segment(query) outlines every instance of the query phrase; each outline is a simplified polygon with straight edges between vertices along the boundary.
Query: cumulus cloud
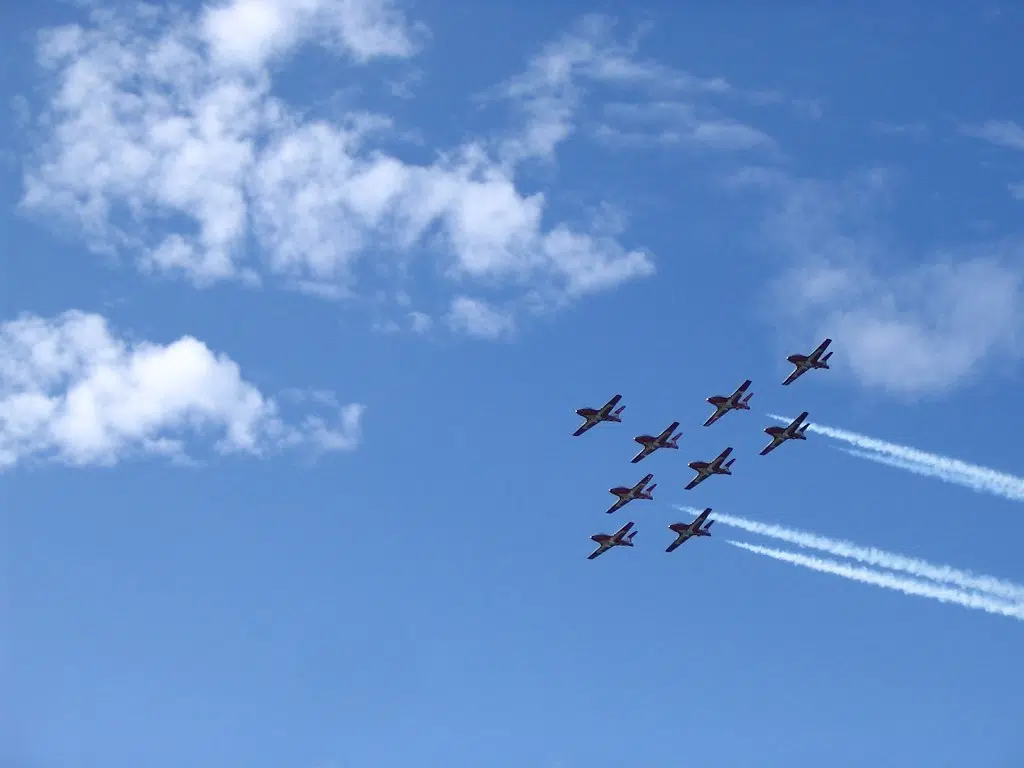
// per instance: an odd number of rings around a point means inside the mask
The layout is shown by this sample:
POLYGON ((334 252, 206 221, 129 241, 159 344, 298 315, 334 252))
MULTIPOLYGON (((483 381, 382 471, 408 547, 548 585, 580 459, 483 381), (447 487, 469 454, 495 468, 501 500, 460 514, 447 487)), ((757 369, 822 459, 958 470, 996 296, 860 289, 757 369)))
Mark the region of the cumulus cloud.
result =
POLYGON ((224 65, 258 69, 275 57, 284 56, 306 39, 312 39, 362 63, 378 57, 407 57, 415 53, 425 30, 421 27, 410 27, 403 13, 390 0, 233 0, 204 8, 199 22, 202 39, 208 44, 211 56, 224 65))
POLYGON ((76 465, 113 464, 131 454, 153 454, 186 459, 185 435, 216 435, 214 447, 218 452, 262 455, 286 447, 304 445, 323 450, 351 450, 359 444, 362 404, 341 405, 325 394, 317 401, 335 414, 329 420, 319 413, 309 413, 295 424, 282 419, 278 404, 242 378, 238 364, 189 335, 167 344, 128 340, 115 335, 103 316, 72 310, 51 319, 27 314, 0 325, 0 470, 33 459, 56 460, 76 465))
POLYGON ((733 176, 731 184, 761 189, 771 201, 760 232, 765 242, 785 256, 785 268, 773 294, 772 311, 783 322, 815 326, 807 338, 829 334, 842 347, 834 362, 851 370, 861 383, 904 395, 942 392, 978 373, 980 363, 994 356, 1020 354, 1024 326, 1024 241, 1003 241, 920 254, 909 263, 872 223, 874 216, 884 211, 890 189, 886 173, 877 170, 837 182, 791 178, 779 172, 754 169, 733 176))
POLYGON ((477 338, 486 339, 496 339, 509 336, 515 331, 515 320, 509 312, 494 307, 483 301, 465 296, 459 296, 452 300, 447 320, 452 328, 477 338))
POLYGON ((966 126, 962 130, 965 135, 984 140, 1001 147, 1020 151, 1024 151, 1024 127, 1013 121, 1007 120, 990 120, 978 125, 966 126))
MULTIPOLYGON (((557 142, 546 113, 538 107, 524 126, 497 139, 482 138, 439 152, 431 163, 412 163, 384 147, 395 131, 388 116, 355 110, 334 121, 308 119, 273 93, 275 66, 305 43, 319 43, 360 65, 375 60, 411 57, 423 35, 386 0, 237 0, 205 7, 193 15, 150 8, 132 15, 94 14, 91 24, 60 27, 42 33, 37 56, 53 90, 38 123, 41 133, 36 156, 27 169, 22 205, 27 212, 68 222, 97 250, 132 253, 144 270, 179 274, 201 286, 231 279, 277 282, 329 298, 350 295, 369 279, 407 274, 407 260, 429 254, 439 256, 438 273, 451 282, 473 281, 477 287, 555 306, 654 272, 653 262, 644 250, 627 248, 598 228, 553 221, 545 194, 520 190, 515 163, 557 142)), ((605 79, 654 76, 610 43, 598 51, 576 57, 605 79)), ((532 75, 518 85, 526 98, 532 75)), ((557 62, 546 68, 559 83, 557 62)))

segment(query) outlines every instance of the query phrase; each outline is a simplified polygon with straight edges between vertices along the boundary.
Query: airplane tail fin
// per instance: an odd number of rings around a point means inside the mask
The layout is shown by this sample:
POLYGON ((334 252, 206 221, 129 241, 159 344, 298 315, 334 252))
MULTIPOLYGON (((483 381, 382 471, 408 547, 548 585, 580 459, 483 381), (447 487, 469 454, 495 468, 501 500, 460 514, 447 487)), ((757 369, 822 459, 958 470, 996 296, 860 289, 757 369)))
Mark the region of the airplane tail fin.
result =
POLYGON ((626 406, 625 407, 624 405, 619 407, 613 411, 613 415, 618 416, 622 415, 621 414, 624 410, 626 406))
POLYGON ((710 529, 714 522, 715 522, 714 518, 706 523, 703 529, 703 531, 706 535, 710 535, 710 529))
POLYGON ((748 404, 754 393, 750 393, 745 396, 747 397, 742 399, 741 404, 749 407, 748 404))
POLYGON ((831 356, 832 356, 833 352, 830 351, 821 358, 820 362, 823 364, 827 367, 828 361, 831 356))
POLYGON ((646 489, 647 494, 651 494, 657 486, 657 483, 654 483, 646 489))
POLYGON ((672 444, 676 444, 681 437, 683 436, 683 432, 677 432, 671 439, 672 444))
POLYGON ((805 439, 805 433, 811 424, 806 424, 798 429, 797 432, 798 436, 805 439))
POLYGON ((727 470, 729 470, 735 461, 736 459, 734 458, 725 463, 724 468, 727 470))
POLYGON ((624 541, 627 546, 633 546, 633 539, 638 531, 633 531, 628 534, 624 541))

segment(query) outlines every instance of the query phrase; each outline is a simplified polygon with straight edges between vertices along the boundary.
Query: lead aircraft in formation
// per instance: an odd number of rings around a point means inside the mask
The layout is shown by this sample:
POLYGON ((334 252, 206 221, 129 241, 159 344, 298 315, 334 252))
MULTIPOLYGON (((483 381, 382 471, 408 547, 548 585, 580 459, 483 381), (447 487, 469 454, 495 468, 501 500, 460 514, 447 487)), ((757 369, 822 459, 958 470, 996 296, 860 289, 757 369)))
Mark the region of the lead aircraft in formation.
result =
POLYGON ((710 529, 714 521, 712 520, 704 524, 712 508, 705 508, 696 519, 689 523, 680 522, 671 524, 668 528, 677 534, 677 538, 664 550, 669 554, 692 537, 711 536, 710 529))
POLYGON ((731 467, 735 460, 734 458, 723 464, 723 461, 728 458, 732 451, 732 447, 728 447, 710 462, 695 461, 688 464, 689 467, 698 473, 696 477, 685 486, 685 490, 691 490, 713 474, 731 475, 731 467))
POLYGON ((621 406, 612 411, 621 399, 621 394, 616 394, 603 406, 599 409, 589 408, 581 408, 576 410, 577 415, 585 419, 584 423, 572 434, 576 437, 580 436, 602 421, 621 423, 621 414, 626 406, 621 406))
POLYGON ((637 463, 645 458, 652 453, 660 448, 678 449, 678 440, 682 437, 682 432, 672 435, 673 431, 679 427, 679 421, 673 422, 657 436, 645 435, 641 435, 634 438, 634 441, 642 445, 642 449, 631 459, 631 463, 637 463))
POLYGON ((832 341, 830 338, 826 338, 819 346, 808 355, 796 354, 788 356, 787 360, 795 366, 794 371, 781 383, 786 386, 790 385, 806 372, 813 369, 829 369, 828 361, 832 354, 832 351, 822 357, 822 354, 832 341))
POLYGON ((808 415, 808 411, 804 411, 797 417, 786 427, 772 426, 765 428, 764 432, 771 436, 772 440, 759 454, 763 456, 774 450, 785 441, 795 439, 802 440, 806 440, 805 432, 811 424, 805 424, 801 425, 808 415))
POLYGON ((657 487, 656 483, 647 488, 644 487, 653 479, 653 474, 648 474, 632 487, 619 486, 609 489, 609 492, 618 497, 616 502, 605 513, 612 514, 629 502, 636 499, 653 500, 652 492, 657 487))
POLYGON ((709 426, 726 414, 729 410, 750 410, 749 402, 753 393, 747 394, 744 398, 743 395, 752 383, 749 379, 742 383, 732 395, 728 396, 713 396, 706 399, 707 402, 715 407, 715 412, 704 422, 703 426, 709 426))
POLYGON ((630 547, 634 546, 633 541, 636 531, 629 532, 634 525, 634 521, 629 521, 613 534, 608 534, 600 533, 592 535, 590 538, 598 544, 598 548, 591 553, 587 559, 591 560, 596 558, 613 547, 620 546, 626 546, 630 547))
MULTIPOLYGON (((830 368, 828 361, 833 352, 825 353, 832 340, 827 338, 808 355, 794 354, 786 358, 795 368, 782 384, 788 386, 809 370, 830 368)), ((578 437, 603 421, 620 422, 624 406, 617 406, 622 396, 616 393, 602 408, 581 408, 575 411, 584 421, 572 435, 578 437)), ((711 396, 705 400, 716 408, 714 412, 703 425, 710 426, 731 410, 750 410, 749 402, 753 394, 747 391, 752 382, 748 378, 730 396, 711 396)), ((679 421, 674 421, 658 435, 640 435, 633 439, 643 447, 630 461, 635 464, 661 448, 677 449, 682 433, 673 434, 679 426, 679 421)), ((772 440, 759 454, 766 455, 788 440, 806 440, 808 411, 804 411, 787 426, 770 426, 763 430, 772 440)), ((731 467, 736 459, 729 459, 733 447, 728 447, 710 462, 694 461, 687 465, 698 474, 684 487, 690 491, 713 474, 731 475, 731 467)), ((692 537, 710 536, 710 528, 714 521, 707 519, 712 510, 709 506, 691 523, 673 523, 668 527, 678 536, 665 551, 671 552, 692 537)), ((612 514, 631 501, 638 499, 652 500, 656 484, 649 485, 654 474, 648 474, 633 486, 621 486, 608 489, 618 499, 606 512, 612 514)), ((613 534, 596 533, 590 537, 599 547, 587 557, 592 560, 615 546, 633 546, 634 522, 630 521, 613 534)))

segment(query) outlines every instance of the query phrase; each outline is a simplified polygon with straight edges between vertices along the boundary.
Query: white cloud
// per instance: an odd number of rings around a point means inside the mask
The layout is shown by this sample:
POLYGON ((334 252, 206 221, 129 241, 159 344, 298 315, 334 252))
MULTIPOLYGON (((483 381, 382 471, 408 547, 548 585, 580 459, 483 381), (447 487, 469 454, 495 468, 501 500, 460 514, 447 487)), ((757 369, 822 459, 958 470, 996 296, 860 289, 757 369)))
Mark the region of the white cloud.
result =
POLYGON ((1011 120, 991 120, 979 125, 963 127, 962 132, 966 135, 981 139, 998 146, 1024 152, 1024 127, 1011 120))
MULTIPOLYGON (((475 281, 480 289, 518 288, 525 300, 555 306, 655 271, 645 251, 627 249, 600 228, 585 229, 543 220, 550 215, 545 194, 521 192, 504 146, 536 140, 536 121, 510 142, 471 141, 424 164, 409 163, 381 146, 392 128, 389 117, 354 111, 336 121, 306 120, 272 93, 271 64, 310 40, 324 43, 361 63, 373 57, 406 57, 415 50, 416 35, 387 0, 236 0, 204 9, 195 17, 150 10, 130 18, 99 13, 90 27, 66 26, 42 34, 38 58, 57 88, 39 123, 44 139, 26 175, 23 208, 35 214, 69 220, 96 250, 133 252, 145 270, 178 273, 203 286, 227 279, 263 280, 269 275, 294 288, 330 298, 352 294, 369 275, 402 274, 408 257, 428 250, 441 256, 440 273, 451 281, 475 281)), ((653 65, 636 64, 610 42, 586 67, 604 78, 654 77, 653 65)))
POLYGON ((698 109, 694 104, 682 102, 653 102, 649 103, 613 103, 604 108, 605 121, 596 131, 598 138, 622 144, 647 144, 678 145, 720 151, 735 151, 775 147, 773 139, 762 131, 708 109, 698 109))
POLYGON ((218 434, 217 451, 260 455, 284 447, 304 444, 324 450, 351 450, 359 443, 362 404, 340 406, 331 398, 325 403, 338 413, 338 425, 332 427, 320 414, 307 414, 297 426, 282 420, 277 403, 242 378, 237 364, 189 335, 168 344, 133 342, 115 336, 101 315, 70 311, 52 319, 27 314, 0 326, 0 468, 43 457, 77 465, 112 464, 130 454, 152 454, 186 458, 184 437, 187 432, 218 434))
POLYGON ((733 184, 758 187, 772 198, 761 232, 767 243, 784 254, 787 264, 773 294, 772 311, 779 322, 814 325, 813 333, 832 336, 838 345, 834 364, 848 367, 862 383, 905 395, 942 392, 978 373, 981 362, 995 355, 1019 355, 1024 331, 1024 242, 1006 241, 922 254, 909 266, 872 222, 890 192, 886 174, 878 170, 837 183, 792 179, 774 171, 750 170, 733 178, 733 184))
POLYGON ((655 130, 643 132, 602 124, 594 130, 597 138, 625 143, 685 143, 710 149, 739 149, 772 144, 771 139, 760 131, 704 109, 700 117, 692 101, 664 101, 665 96, 684 94, 691 100, 703 97, 741 94, 721 77, 701 77, 637 57, 637 41, 619 42, 612 35, 614 23, 606 17, 596 14, 585 17, 572 31, 549 44, 531 60, 526 72, 504 83, 494 92, 519 104, 526 119, 523 134, 503 145, 503 156, 510 164, 529 158, 551 159, 558 145, 572 134, 580 117, 583 96, 588 86, 614 87, 654 102, 612 106, 605 119, 632 108, 634 118, 640 115, 669 123, 655 130))
POLYGON ((272 58, 284 56, 306 39, 314 39, 363 63, 377 57, 405 57, 413 55, 418 47, 418 39, 425 31, 421 28, 410 29, 402 12, 389 0, 231 0, 204 7, 200 22, 201 38, 209 45, 212 57, 222 64, 257 69, 266 65, 272 58))
POLYGON ((446 319, 452 328, 477 338, 486 339, 496 339, 508 336, 516 331, 514 319, 510 313, 496 308, 480 300, 459 295, 452 302, 446 319))
POLYGON ((1008 186, 1011 196, 1015 199, 1024 201, 1024 182, 1018 182, 1016 183, 1010 183, 1008 186))
POLYGON ((433 325, 433 321, 431 317, 425 313, 418 311, 411 311, 408 315, 411 330, 415 333, 420 335, 428 333, 433 325))

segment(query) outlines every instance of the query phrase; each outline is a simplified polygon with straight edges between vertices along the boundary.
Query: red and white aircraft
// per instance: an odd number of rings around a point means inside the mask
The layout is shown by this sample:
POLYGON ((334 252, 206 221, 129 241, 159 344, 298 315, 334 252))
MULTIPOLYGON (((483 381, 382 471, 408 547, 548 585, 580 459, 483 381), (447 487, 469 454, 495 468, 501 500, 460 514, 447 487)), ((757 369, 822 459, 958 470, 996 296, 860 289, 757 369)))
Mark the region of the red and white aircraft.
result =
POLYGON ((709 426, 719 419, 730 410, 750 410, 749 401, 753 393, 747 394, 746 397, 742 397, 744 393, 751 384, 751 380, 746 380, 731 396, 713 396, 706 399, 709 404, 715 406, 716 410, 704 424, 703 426, 709 426))
POLYGON ((689 523, 680 522, 669 525, 670 530, 677 534, 677 538, 667 547, 666 552, 670 553, 688 540, 693 537, 710 536, 710 529, 714 520, 709 521, 703 527, 701 527, 711 511, 711 508, 706 508, 695 520, 689 523))
POLYGON ((615 422, 622 422, 621 414, 626 406, 621 406, 612 412, 612 410, 621 399, 621 395, 617 394, 599 409, 589 408, 580 408, 575 412, 586 421, 572 435, 578 437, 602 421, 615 422))
POLYGON ((598 543, 598 548, 588 556, 588 560, 594 559, 613 547, 620 546, 633 547, 633 538, 636 534, 636 531, 628 533, 635 523, 630 521, 613 534, 595 534, 590 537, 594 542, 598 543))
POLYGON ((809 355, 796 354, 788 356, 787 360, 795 366, 794 371, 783 381, 783 385, 789 385, 810 369, 829 369, 828 360, 832 355, 832 351, 822 357, 822 354, 833 340, 827 338, 809 355))
POLYGON ((658 449, 663 448, 678 449, 677 441, 682 436, 681 432, 670 437, 675 429, 679 427, 679 422, 675 421, 666 428, 663 432, 656 436, 646 435, 641 435, 634 438, 635 442, 639 443, 643 446, 640 452, 631 459, 631 463, 637 463, 658 449))
POLYGON ((648 474, 639 481, 632 487, 628 487, 622 486, 609 489, 609 492, 617 496, 618 500, 605 512, 608 514, 614 513, 624 505, 635 499, 653 500, 652 492, 657 487, 656 483, 645 489, 646 484, 653 479, 653 474, 648 474))
POLYGON ((759 453, 763 456, 766 455, 787 440, 797 439, 802 440, 806 440, 805 432, 811 424, 805 424, 801 427, 801 423, 807 418, 808 412, 804 411, 786 427, 772 426, 765 428, 764 432, 772 437, 772 441, 759 453))
POLYGON ((732 475, 730 468, 736 459, 732 459, 723 464, 723 462, 732 452, 732 447, 728 447, 710 462, 695 461, 688 464, 689 467, 697 472, 697 476, 685 486, 685 490, 690 490, 713 474, 717 474, 732 475))

